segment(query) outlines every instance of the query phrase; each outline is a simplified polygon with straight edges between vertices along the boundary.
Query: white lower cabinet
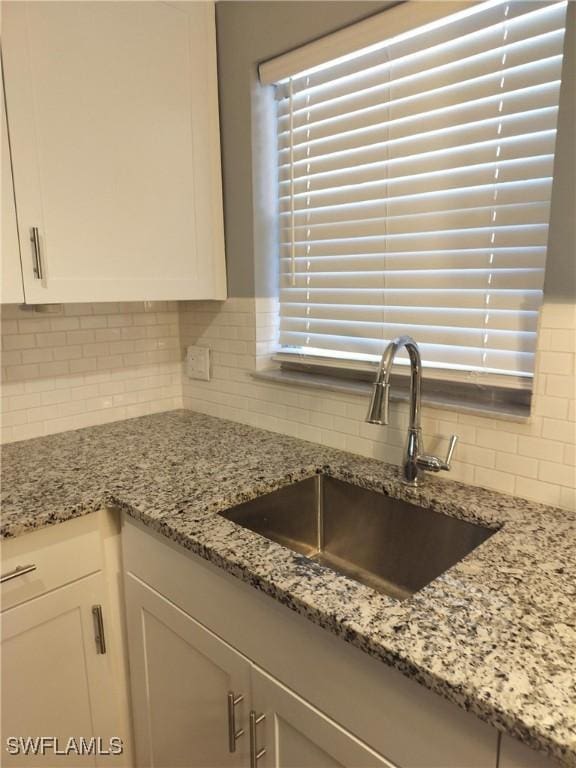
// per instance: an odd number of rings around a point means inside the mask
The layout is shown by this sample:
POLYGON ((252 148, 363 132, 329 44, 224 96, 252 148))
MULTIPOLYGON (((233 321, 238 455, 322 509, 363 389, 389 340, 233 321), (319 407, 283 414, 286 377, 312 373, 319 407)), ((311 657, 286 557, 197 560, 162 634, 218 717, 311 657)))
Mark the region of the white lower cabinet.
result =
POLYGON ((156 592, 129 575, 126 580, 126 594, 130 664, 131 669, 133 716, 138 768, 225 768, 248 764, 247 727, 250 681, 250 668, 246 659, 156 592), (237 739, 235 752, 229 752, 228 693, 244 697, 233 709, 238 731, 244 723, 244 733, 237 739))
POLYGON ((337 724, 258 667, 153 589, 128 573, 126 580, 126 591, 133 713, 138 768, 225 768, 229 766, 258 766, 262 768, 330 768, 340 766, 351 768, 388 767, 392 765, 337 724))
POLYGON ((1 590, 2 599, 0 660, 1 672, 0 762, 4 768, 59 768, 94 767, 131 768, 131 761, 125 669, 119 621, 119 608, 115 598, 119 560, 112 555, 118 541, 118 531, 104 514, 93 514, 2 541, 1 590))
POLYGON ((105 598, 104 575, 97 573, 6 610, 2 615, 2 720, 3 766, 72 766, 123 765, 123 759, 109 755, 78 755, 68 739, 74 738, 77 746, 80 738, 101 737, 101 752, 117 750, 110 738, 120 737, 112 693, 115 685, 110 657, 96 641, 93 605, 102 609, 105 598), (36 748, 45 755, 23 754, 21 742, 11 742, 12 755, 7 749, 7 739, 38 739, 38 737, 55 737, 58 747, 48 742, 36 748))

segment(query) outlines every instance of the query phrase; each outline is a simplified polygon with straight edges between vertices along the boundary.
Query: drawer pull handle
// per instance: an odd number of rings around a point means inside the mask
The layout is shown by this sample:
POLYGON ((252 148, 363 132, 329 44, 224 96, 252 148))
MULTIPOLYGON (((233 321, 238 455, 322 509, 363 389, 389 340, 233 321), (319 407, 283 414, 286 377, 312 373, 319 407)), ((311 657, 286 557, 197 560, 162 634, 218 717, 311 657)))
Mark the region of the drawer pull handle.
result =
POLYGON ((34 564, 22 566, 17 566, 15 569, 0 576, 0 583, 4 583, 16 578, 27 574, 32 572, 36 570, 37 566, 34 564))
POLYGON ((250 726, 250 768, 257 768, 258 761, 266 754, 266 748, 262 748, 258 749, 257 740, 257 725, 265 720, 266 716, 263 712, 258 716, 253 709, 249 714, 250 726))
POLYGON ((236 752, 236 742, 244 733, 244 728, 236 729, 235 707, 244 700, 243 695, 235 696, 234 692, 229 692, 227 697, 228 709, 228 746, 230 754, 236 752))

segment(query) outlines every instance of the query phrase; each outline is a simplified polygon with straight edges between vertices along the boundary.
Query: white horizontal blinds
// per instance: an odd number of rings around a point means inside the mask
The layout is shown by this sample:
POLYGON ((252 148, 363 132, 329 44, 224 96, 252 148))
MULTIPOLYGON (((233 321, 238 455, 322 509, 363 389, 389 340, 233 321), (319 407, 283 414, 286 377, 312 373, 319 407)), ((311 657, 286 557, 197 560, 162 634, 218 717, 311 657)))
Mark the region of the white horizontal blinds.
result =
MULTIPOLYGON (((281 277, 281 343, 285 350, 305 355, 370 360, 379 358, 385 342, 402 333, 410 333, 420 342, 425 364, 436 367, 528 376, 533 369, 537 314, 542 299, 566 3, 508 2, 496 1, 472 5, 429 26, 406 33, 289 78, 277 86, 281 277)), ((407 4, 406 11, 416 25, 419 4, 407 4)))

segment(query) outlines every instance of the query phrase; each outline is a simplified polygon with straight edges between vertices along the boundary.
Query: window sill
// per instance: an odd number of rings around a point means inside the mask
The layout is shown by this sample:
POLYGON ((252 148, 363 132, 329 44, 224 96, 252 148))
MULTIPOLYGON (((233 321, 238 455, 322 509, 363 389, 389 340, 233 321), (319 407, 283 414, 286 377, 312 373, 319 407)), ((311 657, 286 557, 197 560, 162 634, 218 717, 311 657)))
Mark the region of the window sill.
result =
MULTIPOLYGON (((464 397, 461 392, 450 394, 450 384, 445 382, 441 384, 442 392, 434 391, 435 383, 423 381, 422 401, 423 405, 443 410, 522 423, 528 422, 530 417, 530 405, 526 403, 514 403, 490 393, 491 401, 475 402, 473 392, 464 397)), ((357 381, 330 375, 277 368, 258 371, 251 374, 253 378, 270 383, 308 388, 364 397, 367 403, 371 389, 371 383, 364 381, 357 381)), ((396 386, 396 381, 389 395, 392 402, 409 402, 409 390, 404 382, 396 386)))

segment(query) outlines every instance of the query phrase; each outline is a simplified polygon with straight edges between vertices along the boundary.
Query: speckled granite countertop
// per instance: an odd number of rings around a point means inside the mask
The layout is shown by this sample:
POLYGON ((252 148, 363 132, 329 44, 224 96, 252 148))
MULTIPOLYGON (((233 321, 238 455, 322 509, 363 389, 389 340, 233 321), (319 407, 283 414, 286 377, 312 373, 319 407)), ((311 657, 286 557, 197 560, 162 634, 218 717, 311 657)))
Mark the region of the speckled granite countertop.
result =
POLYGON ((418 492, 399 484, 395 467, 295 439, 186 411, 176 411, 7 445, 2 449, 2 537, 11 537, 96 510, 104 503, 115 504, 169 538, 234 574, 335 634, 399 670, 505 732, 576 767, 576 514, 453 482, 432 478, 418 492), (219 511, 318 472, 415 502, 443 513, 504 527, 457 565, 406 601, 398 602, 328 570, 214 514, 219 511))

